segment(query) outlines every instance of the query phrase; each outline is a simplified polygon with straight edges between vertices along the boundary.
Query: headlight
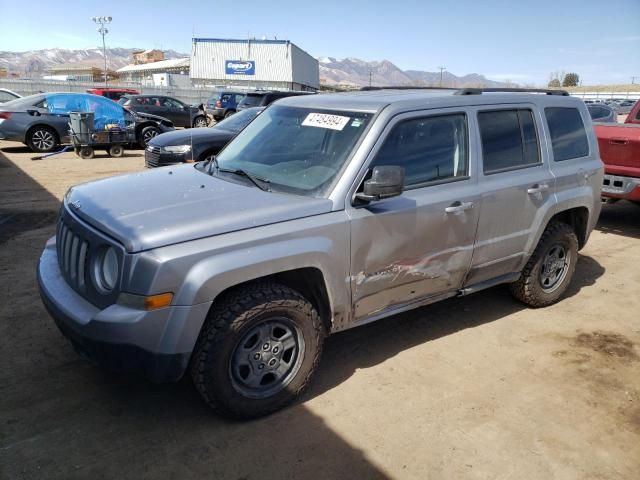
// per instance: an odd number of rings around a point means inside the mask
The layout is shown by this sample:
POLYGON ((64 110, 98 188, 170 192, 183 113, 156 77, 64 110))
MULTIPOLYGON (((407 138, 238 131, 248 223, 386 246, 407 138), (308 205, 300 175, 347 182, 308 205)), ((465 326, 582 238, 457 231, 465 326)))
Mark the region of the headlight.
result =
POLYGON ((174 146, 169 146, 161 147, 161 150, 166 153, 183 154, 188 152, 192 150, 190 145, 176 145, 174 146))
POLYGON ((115 249, 112 247, 107 247, 98 258, 95 267, 95 280, 100 289, 107 291, 113 290, 116 286, 119 274, 118 258, 115 249))

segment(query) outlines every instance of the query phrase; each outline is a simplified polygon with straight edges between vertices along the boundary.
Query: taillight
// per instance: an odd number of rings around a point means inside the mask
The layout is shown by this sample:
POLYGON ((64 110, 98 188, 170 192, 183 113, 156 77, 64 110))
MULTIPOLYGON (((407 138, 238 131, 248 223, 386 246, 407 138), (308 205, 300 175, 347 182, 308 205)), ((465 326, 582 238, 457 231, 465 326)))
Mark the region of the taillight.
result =
POLYGON ((215 104, 215 107, 218 108, 222 108, 222 102, 219 100, 217 100, 215 104))
POLYGON ((0 119, 1 119, 5 120, 10 118, 12 114, 12 112, 0 112, 0 119))

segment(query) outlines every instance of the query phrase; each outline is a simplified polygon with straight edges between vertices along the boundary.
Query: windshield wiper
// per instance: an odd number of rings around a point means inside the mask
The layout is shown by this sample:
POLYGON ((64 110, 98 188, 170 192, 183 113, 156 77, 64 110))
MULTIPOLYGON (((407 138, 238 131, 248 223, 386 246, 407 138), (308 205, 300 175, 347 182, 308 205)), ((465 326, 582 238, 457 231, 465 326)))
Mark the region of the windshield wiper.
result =
POLYGON ((270 191, 269 180, 256 176, 242 169, 238 169, 222 168, 217 167, 217 160, 215 163, 216 167, 216 171, 230 173, 242 176, 248 179, 257 187, 264 191, 270 191))

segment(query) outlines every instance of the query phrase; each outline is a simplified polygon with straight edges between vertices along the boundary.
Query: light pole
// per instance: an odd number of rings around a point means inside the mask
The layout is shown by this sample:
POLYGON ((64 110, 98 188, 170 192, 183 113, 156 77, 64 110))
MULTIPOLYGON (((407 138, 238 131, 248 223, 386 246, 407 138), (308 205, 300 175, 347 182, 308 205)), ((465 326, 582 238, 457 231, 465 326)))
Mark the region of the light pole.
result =
POLYGON ((446 67, 440 66, 438 67, 437 67, 440 71, 439 87, 442 87, 443 77, 443 71, 446 70, 446 67))
POLYGON ((103 48, 104 66, 104 78, 105 88, 107 85, 107 59, 106 52, 105 35, 109 32, 105 25, 111 23, 113 17, 109 16, 100 16, 91 18, 96 24, 100 25, 97 29, 98 33, 100 33, 102 37, 103 48))

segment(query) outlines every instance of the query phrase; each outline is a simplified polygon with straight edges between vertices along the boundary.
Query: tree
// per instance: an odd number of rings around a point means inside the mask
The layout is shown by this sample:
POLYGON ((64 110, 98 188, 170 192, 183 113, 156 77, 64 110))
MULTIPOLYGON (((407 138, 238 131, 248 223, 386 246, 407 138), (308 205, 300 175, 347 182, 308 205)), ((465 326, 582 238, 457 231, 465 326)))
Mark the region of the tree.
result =
POLYGON ((579 75, 576 73, 572 72, 565 74, 562 84, 563 87, 567 87, 578 86, 579 82, 579 75))
POLYGON ((560 88, 561 86, 560 80, 556 78, 552 78, 548 83, 548 87, 551 88, 560 88))

